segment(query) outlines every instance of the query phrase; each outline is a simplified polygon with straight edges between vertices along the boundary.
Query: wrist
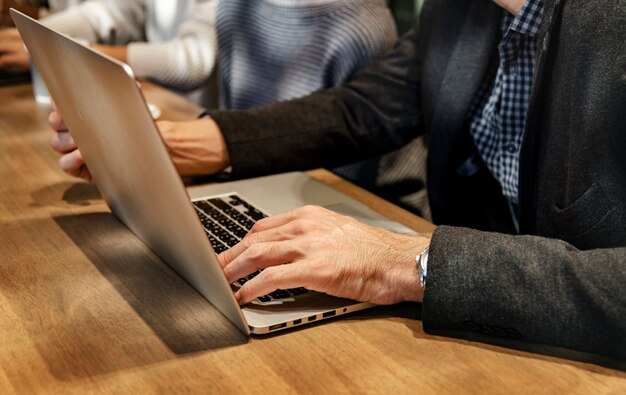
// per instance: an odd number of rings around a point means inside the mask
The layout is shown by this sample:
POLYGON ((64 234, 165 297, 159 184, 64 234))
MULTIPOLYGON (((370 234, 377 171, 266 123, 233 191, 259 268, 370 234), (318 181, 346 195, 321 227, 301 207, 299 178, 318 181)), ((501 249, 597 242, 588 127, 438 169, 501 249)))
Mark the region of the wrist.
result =
POLYGON ((422 302, 424 294, 425 285, 423 282, 423 274, 420 268, 420 262, 428 251, 430 243, 430 239, 422 237, 418 237, 412 244, 412 247, 408 253, 404 258, 407 270, 402 274, 401 283, 399 287, 403 292, 402 301, 422 302))
POLYGON ((226 171, 230 171, 231 167, 231 162, 227 144, 225 139, 218 125, 212 118, 205 116, 199 120, 204 123, 206 128, 210 134, 214 136, 214 143, 216 147, 216 151, 218 152, 216 161, 218 164, 216 168, 211 170, 213 174, 214 173, 222 172, 226 171))

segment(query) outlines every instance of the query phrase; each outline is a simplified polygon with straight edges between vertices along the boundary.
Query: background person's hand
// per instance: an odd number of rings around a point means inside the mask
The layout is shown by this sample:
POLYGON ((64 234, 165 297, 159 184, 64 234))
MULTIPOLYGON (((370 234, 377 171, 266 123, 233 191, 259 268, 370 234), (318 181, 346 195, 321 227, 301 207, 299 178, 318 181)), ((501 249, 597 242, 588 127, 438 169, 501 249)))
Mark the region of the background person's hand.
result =
POLYGON ((86 165, 84 160, 63 120, 61 115, 55 107, 53 111, 49 116, 49 123, 55 132, 52 137, 50 143, 54 150, 62 154, 59 160, 59 167, 65 172, 73 176, 85 179, 90 182, 92 177, 86 165))
POLYGON ((176 122, 164 121, 158 121, 157 125, 179 174, 183 176, 193 176, 214 174, 225 169, 230 163, 229 155, 224 138, 216 123, 211 118, 202 118, 189 121, 176 122))
MULTIPOLYGON (((215 122, 209 119, 196 119, 198 120, 180 122, 158 121, 157 125, 165 142, 168 151, 179 173, 185 176, 213 174, 227 168, 229 160, 225 142, 215 122)), ((49 118, 49 123, 55 132, 51 139, 51 145, 54 150, 62 154, 59 163, 60 168, 70 175, 91 181, 92 176, 88 169, 82 156, 60 114, 55 107, 49 118)))
POLYGON ((249 234, 238 244, 218 256, 227 278, 231 283, 244 276, 252 273, 259 268, 264 269, 260 274, 245 283, 236 294, 239 303, 244 304, 275 290, 302 287, 336 296, 380 304, 391 304, 403 301, 422 301, 423 290, 419 282, 419 270, 414 257, 424 251, 430 242, 428 238, 399 234, 367 225, 349 217, 343 216, 321 207, 307 206, 286 213, 263 219, 256 223, 249 234))
MULTIPOLYGON (((15 8, 19 11, 35 19, 38 19, 39 13, 39 4, 36 4, 37 2, 30 2, 11 0, 0 0, 0 27, 12 27, 13 23, 12 19, 9 13, 9 8, 15 8), (35 3, 33 4, 28 4, 30 3, 35 3)), ((42 1, 38 3, 44 3, 42 1)))
POLYGON ((30 58, 19 33, 16 28, 5 28, 0 30, 0 68, 9 68, 21 71, 27 71, 30 66, 30 58))

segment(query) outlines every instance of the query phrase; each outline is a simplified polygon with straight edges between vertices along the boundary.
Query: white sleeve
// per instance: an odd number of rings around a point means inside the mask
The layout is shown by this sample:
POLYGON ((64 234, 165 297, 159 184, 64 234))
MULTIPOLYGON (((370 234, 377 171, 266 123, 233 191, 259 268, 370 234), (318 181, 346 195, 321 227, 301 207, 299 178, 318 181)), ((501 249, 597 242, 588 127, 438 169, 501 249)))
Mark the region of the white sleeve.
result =
POLYGON ((128 63, 139 78, 149 78, 167 87, 185 91, 196 89, 206 82, 214 67, 217 55, 217 35, 215 26, 218 0, 207 0, 196 5, 187 18, 178 28, 175 36, 170 40, 158 43, 143 43, 139 42, 131 43, 128 47, 128 63))
POLYGON ((124 45, 130 42, 145 40, 144 26, 145 22, 145 8, 143 0, 89 0, 58 13, 50 15, 42 19, 42 23, 55 30, 73 37, 86 40, 90 43, 100 43, 114 45, 124 45))

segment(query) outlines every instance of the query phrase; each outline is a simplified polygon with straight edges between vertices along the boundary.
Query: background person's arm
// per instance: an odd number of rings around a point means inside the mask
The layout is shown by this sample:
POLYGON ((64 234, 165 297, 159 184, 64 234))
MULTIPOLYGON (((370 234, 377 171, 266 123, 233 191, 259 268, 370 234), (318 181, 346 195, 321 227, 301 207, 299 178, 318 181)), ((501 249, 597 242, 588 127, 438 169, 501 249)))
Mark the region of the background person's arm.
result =
POLYGON ((181 91, 193 90, 206 83, 214 68, 217 56, 217 39, 215 23, 217 4, 217 0, 210 0, 197 3, 185 20, 180 24, 174 37, 168 40, 160 42, 134 42, 129 44, 127 49, 128 63, 139 78, 149 78, 162 85, 181 91))
POLYGON ((40 20, 43 24, 55 30, 74 38, 85 40, 91 44, 98 43, 110 45, 125 45, 130 42, 145 40, 145 32, 144 27, 146 18, 144 1, 104 0, 90 0, 55 14, 50 15, 40 20))
MULTIPOLYGON (((110 1, 92 0, 64 12, 45 18, 44 22, 47 26, 76 38, 86 39, 96 49, 130 65, 138 78, 149 78, 162 85, 180 91, 193 90, 208 80, 215 64, 217 53, 217 41, 215 27, 217 0, 202 1, 195 5, 176 29, 175 35, 170 39, 162 39, 149 41, 146 32, 149 19, 158 17, 148 12, 158 6, 147 4, 141 1, 110 1)), ((166 37, 171 32, 155 32, 166 37)))
POLYGON ((25 71, 29 69, 29 56, 19 33, 16 28, 7 28, 3 29, 0 29, 0 69, 12 69, 18 71, 25 71))
POLYGON ((0 0, 0 27, 13 27, 13 22, 9 13, 9 8, 14 8, 25 14, 30 16, 34 18, 38 18, 38 12, 39 8, 43 3, 43 1, 27 1, 5 0, 0 0))
POLYGON ((16 71, 27 71, 29 68, 29 57, 18 31, 13 26, 13 22, 9 13, 9 8, 14 8, 34 18, 38 17, 38 2, 6 0, 0 0, 0 69, 8 69, 16 71))
POLYGON ((247 177, 292 170, 322 167, 332 167, 379 155, 401 147, 423 132, 419 82, 420 61, 417 49, 418 32, 413 30, 401 39, 392 51, 385 55, 381 61, 356 74, 354 79, 338 88, 321 91, 300 99, 270 105, 255 109, 234 112, 213 110, 209 112, 224 134, 232 161, 234 177, 247 177))

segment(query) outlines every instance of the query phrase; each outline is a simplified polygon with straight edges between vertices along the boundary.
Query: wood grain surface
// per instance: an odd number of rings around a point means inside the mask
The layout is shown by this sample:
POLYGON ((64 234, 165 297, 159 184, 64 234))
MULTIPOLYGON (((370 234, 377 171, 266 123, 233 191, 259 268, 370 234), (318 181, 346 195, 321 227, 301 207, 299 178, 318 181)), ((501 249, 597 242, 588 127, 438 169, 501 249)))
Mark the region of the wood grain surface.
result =
MULTIPOLYGON (((211 393, 328 394, 394 393, 403 394, 442 393, 626 394, 626 372, 597 364, 545 355, 543 347, 523 351, 480 342, 425 335, 420 319, 421 305, 409 303, 384 307, 266 337, 246 338, 204 299, 112 216, 93 185, 65 176, 56 165, 59 156, 48 147, 51 132, 47 125, 48 107, 35 104, 29 84, 0 88, 0 394, 23 393, 211 393)), ((434 226, 353 186, 321 169, 310 174, 357 198, 386 215, 419 231, 430 232, 434 226)), ((152 85, 143 84, 148 100, 162 107, 164 119, 191 119, 200 111, 182 99, 152 85)))

